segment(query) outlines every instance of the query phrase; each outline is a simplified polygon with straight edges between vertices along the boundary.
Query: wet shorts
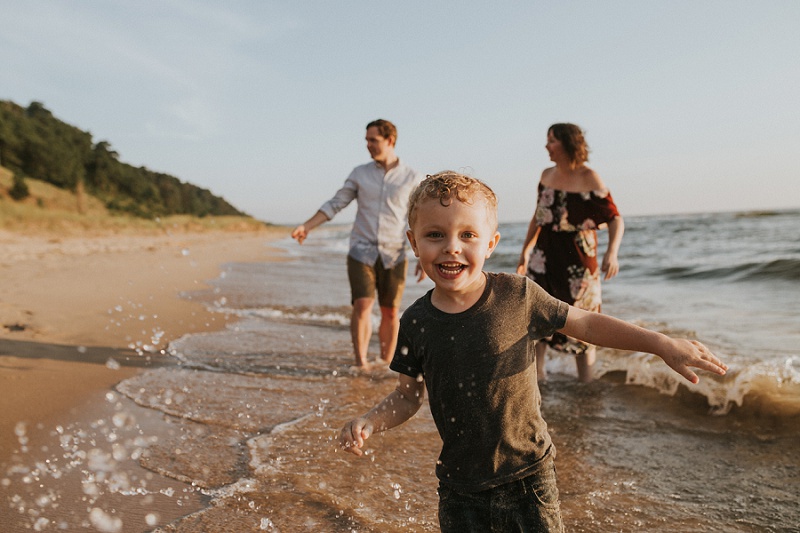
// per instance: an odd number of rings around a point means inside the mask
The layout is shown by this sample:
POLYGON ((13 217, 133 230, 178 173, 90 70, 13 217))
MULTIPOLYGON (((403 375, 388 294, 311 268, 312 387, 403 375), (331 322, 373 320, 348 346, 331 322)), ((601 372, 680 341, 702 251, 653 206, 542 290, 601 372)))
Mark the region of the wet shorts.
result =
POLYGON ((517 480, 484 491, 472 493, 461 493, 440 483, 439 488, 439 515, 441 533, 481 533, 491 531, 521 531, 563 533, 564 529, 561 515, 555 467, 552 457, 547 457, 542 466, 542 471, 517 480))
POLYGON ((408 261, 404 259, 390 269, 384 269, 380 256, 373 266, 362 263, 348 256, 347 261, 348 276, 351 288, 351 303, 360 298, 374 298, 376 289, 378 294, 378 302, 381 307, 399 308, 404 290, 408 261))

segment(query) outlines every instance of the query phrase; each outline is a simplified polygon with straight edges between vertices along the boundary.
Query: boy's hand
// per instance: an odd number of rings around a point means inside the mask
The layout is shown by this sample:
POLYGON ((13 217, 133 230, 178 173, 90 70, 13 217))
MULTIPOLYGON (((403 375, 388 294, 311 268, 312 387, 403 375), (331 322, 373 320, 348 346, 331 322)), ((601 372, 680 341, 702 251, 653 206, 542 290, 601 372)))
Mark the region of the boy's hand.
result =
POLYGON ((372 423, 364 418, 357 418, 346 424, 341 431, 339 441, 342 449, 357 456, 363 455, 362 447, 365 440, 370 437, 374 429, 372 423))
POLYGON ((701 343, 697 341, 691 341, 684 339, 671 339, 670 349, 664 351, 661 356, 665 363, 692 383, 698 383, 699 377, 688 367, 693 367, 713 372, 720 375, 724 375, 728 367, 723 363, 706 347, 701 343))

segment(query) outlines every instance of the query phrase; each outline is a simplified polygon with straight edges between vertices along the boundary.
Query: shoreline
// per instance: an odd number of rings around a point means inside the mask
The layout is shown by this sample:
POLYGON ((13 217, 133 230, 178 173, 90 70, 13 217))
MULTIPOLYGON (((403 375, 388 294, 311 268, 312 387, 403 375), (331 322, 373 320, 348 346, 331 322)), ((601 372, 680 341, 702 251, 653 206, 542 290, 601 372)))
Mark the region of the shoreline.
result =
MULTIPOLYGON (((114 412, 113 402, 123 401, 136 418, 158 432, 167 430, 169 422, 121 397, 114 389, 121 382, 137 375, 146 369, 177 364, 164 353, 170 342, 187 334, 220 330, 229 322, 229 316, 209 310, 203 301, 193 299, 196 293, 210 290, 209 282, 220 276, 226 263, 281 260, 268 243, 289 234, 285 228, 238 232, 214 231, 168 235, 89 235, 62 237, 47 234, 23 235, 0 230, 0 246, 5 250, 0 262, 0 385, 0 458, 3 500, 0 506, 1 523, 29 530, 31 522, 11 507, 12 487, 7 486, 8 471, 16 465, 30 463, 29 457, 42 452, 55 453, 55 427, 87 427, 114 412)), ((160 505, 161 525, 204 506, 199 493, 160 505)), ((46 485, 64 496, 62 503, 68 508, 67 500, 82 501, 80 480, 53 480, 46 485)), ((144 467, 129 459, 127 467, 136 476, 145 476, 144 467)), ((175 485, 174 480, 148 480, 152 486, 175 485)), ((129 516, 143 513, 141 509, 125 509, 129 516)), ((132 505, 120 499, 122 508, 132 505)))

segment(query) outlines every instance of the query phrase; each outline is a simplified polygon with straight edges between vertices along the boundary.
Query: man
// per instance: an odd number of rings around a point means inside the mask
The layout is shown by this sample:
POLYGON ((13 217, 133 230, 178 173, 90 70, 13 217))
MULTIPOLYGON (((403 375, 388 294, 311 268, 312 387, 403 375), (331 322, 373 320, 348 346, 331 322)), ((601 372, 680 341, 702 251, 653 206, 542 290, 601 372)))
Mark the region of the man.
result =
MULTIPOLYGON (((399 326, 399 309, 404 288, 407 269, 406 248, 406 212, 409 195, 422 179, 421 175, 401 162, 395 152, 397 133, 395 126, 387 120, 379 119, 368 124, 366 130, 367 149, 374 161, 354 168, 342 188, 309 219, 293 230, 292 237, 302 244, 310 231, 332 218, 355 199, 357 203, 357 211, 350 238, 350 248, 347 260, 352 302, 351 331, 356 366, 368 369, 368 347, 372 332, 371 310, 374 304, 376 291, 381 314, 381 320, 378 333, 380 344, 380 359, 388 364, 394 354, 399 326)), ((420 280, 425 277, 418 265, 417 270, 420 280)))

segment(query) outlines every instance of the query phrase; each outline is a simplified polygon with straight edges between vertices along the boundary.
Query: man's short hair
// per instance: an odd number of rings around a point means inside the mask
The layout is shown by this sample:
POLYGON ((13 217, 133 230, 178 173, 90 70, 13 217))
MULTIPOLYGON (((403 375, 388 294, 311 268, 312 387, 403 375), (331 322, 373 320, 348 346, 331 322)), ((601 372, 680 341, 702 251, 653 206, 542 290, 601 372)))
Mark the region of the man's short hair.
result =
POLYGON ((422 202, 428 199, 437 199, 443 207, 450 205, 454 199, 466 204, 472 204, 476 196, 480 195, 486 200, 489 219, 495 230, 497 229, 497 197, 489 186, 477 179, 452 171, 446 170, 433 175, 428 175, 410 195, 409 200, 408 215, 407 215, 409 227, 413 227, 416 217, 416 210, 422 202))
POLYGON ((393 137, 396 143, 397 137, 397 130, 394 124, 388 120, 382 119, 378 119, 371 122, 367 125, 366 129, 373 127, 377 128, 381 136, 387 139, 393 137))

